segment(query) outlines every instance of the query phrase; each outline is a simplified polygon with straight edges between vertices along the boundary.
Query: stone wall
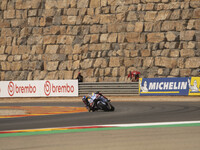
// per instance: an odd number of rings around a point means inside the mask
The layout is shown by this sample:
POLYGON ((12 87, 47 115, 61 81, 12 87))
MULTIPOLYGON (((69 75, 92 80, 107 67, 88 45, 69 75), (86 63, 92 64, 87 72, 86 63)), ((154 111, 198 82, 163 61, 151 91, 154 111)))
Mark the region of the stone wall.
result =
POLYGON ((141 72, 141 77, 174 77, 199 76, 198 70, 200 69, 200 0, 0 0, 0 80, 32 80, 55 79, 74 79, 79 71, 84 75, 84 82, 121 81, 125 81, 127 74, 130 70, 137 70, 141 72))

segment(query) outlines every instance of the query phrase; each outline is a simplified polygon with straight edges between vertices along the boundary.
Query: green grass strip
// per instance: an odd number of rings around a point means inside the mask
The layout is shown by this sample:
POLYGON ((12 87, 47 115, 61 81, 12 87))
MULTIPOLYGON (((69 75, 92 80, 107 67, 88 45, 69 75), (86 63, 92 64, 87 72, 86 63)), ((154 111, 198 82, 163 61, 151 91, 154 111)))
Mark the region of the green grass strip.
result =
POLYGON ((172 127, 191 127, 200 126, 200 123, 191 123, 189 124, 179 124, 163 125, 158 125, 142 126, 138 126, 122 127, 113 127, 93 128, 77 129, 58 130, 46 131, 27 132, 13 133, 4 133, 0 134, 0 137, 8 137, 23 136, 40 135, 51 134, 68 133, 81 132, 98 131, 113 130, 130 129, 136 129, 151 128, 155 128, 172 127))

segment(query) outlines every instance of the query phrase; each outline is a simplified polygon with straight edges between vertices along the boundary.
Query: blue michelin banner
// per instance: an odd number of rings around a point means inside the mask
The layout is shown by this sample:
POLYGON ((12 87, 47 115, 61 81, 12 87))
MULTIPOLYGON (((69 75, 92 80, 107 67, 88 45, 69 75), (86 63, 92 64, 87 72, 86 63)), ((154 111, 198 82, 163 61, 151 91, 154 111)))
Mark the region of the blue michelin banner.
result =
POLYGON ((151 96, 160 95, 167 95, 171 96, 178 95, 200 95, 200 77, 185 77, 181 78, 140 78, 139 81, 139 92, 141 96, 148 96, 153 95, 151 96))

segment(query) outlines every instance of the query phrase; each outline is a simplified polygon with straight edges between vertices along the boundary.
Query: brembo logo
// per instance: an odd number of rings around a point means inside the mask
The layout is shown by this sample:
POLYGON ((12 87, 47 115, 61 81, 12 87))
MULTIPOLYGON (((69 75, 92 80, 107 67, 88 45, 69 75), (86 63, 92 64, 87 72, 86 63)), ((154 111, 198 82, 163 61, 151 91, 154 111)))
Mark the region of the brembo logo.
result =
POLYGON ((55 85, 49 81, 46 81, 44 85, 44 92, 46 96, 48 96, 52 93, 73 93, 74 91, 74 87, 72 84, 71 86, 67 84, 63 85, 55 85))
POLYGON ((36 86, 32 86, 31 84, 23 86, 19 86, 16 84, 14 84, 11 80, 8 85, 8 93, 11 97, 12 96, 16 93, 17 94, 22 94, 26 93, 24 94, 31 93, 36 93, 36 86))

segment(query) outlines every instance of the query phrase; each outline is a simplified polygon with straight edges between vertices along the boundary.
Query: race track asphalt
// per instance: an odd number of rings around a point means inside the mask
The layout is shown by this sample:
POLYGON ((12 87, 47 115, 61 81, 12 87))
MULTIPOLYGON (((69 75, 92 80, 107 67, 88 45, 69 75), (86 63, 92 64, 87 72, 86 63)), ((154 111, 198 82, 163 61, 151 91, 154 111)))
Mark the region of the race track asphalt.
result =
MULTIPOLYGON (((43 116, 39 116, 15 118, 10 118, 0 119, 0 131, 5 130, 30 129, 39 128, 60 127, 73 126, 96 125, 113 124, 136 123, 162 122, 183 121, 193 121, 200 120, 200 102, 114 102, 112 103, 116 108, 114 112, 100 112, 102 111, 94 112, 87 112, 71 114, 66 114, 43 116)), ((12 105, 19 106, 68 106, 83 107, 83 104, 80 102, 64 102, 60 103, 6 103, 8 104, 1 103, 0 106, 9 106, 7 105, 14 106, 12 105)))
MULTIPOLYGON (((134 129, 114 130, 94 131, 86 132, 66 133, 43 135, 34 135, 15 137, 8 137, 0 138, 0 150, 61 150, 65 149, 76 150, 88 150, 92 149, 99 150, 131 150, 129 149, 137 150, 175 150, 179 149, 184 150, 199 150, 200 144, 200 126, 194 127, 174 127, 148 128, 134 129)), ((10 130, 43 128, 56 127, 82 126, 89 125, 121 124, 134 123, 170 122, 185 121, 200 121, 200 101, 126 101, 122 102, 116 101, 111 102, 117 110, 113 112, 85 112, 73 114, 66 114, 46 116, 27 117, 17 118, 4 118, 0 119, 0 131, 10 130)), ((0 103, 0 106, 70 106, 81 107, 84 105, 80 102, 36 102, 30 103, 0 103)))

